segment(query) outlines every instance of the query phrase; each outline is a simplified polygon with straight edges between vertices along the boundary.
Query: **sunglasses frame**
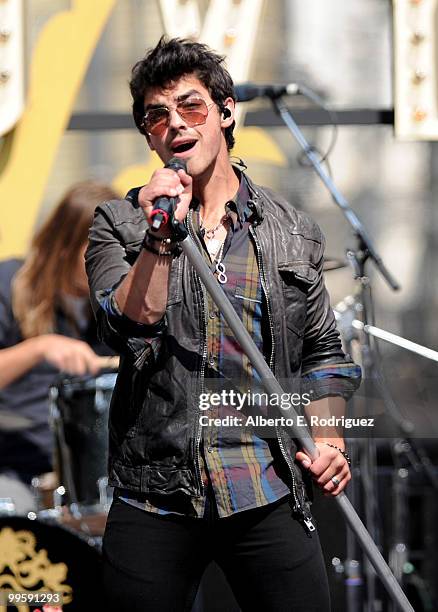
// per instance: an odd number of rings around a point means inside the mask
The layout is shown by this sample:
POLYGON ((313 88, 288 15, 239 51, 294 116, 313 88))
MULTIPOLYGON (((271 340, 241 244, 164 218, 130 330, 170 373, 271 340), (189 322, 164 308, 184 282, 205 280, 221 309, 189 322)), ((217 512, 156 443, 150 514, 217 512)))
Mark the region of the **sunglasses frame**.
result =
POLYGON ((186 122, 189 127, 194 127, 200 125, 204 125, 207 120, 209 112, 215 103, 213 102, 207 104, 203 97, 199 96, 189 96, 189 97, 181 101, 175 106, 170 107, 165 105, 151 109, 146 112, 142 120, 141 124, 145 131, 149 136, 158 136, 162 134, 164 130, 168 128, 170 123, 170 113, 175 110, 181 118, 186 122), (186 119, 183 114, 178 111, 178 105, 182 104, 192 99, 201 100, 205 105, 207 112, 205 116, 203 121, 191 124, 187 123, 186 119), (165 109, 167 112, 167 119, 164 125, 162 130, 154 134, 154 133, 147 130, 146 125, 146 120, 148 113, 161 109, 165 109))

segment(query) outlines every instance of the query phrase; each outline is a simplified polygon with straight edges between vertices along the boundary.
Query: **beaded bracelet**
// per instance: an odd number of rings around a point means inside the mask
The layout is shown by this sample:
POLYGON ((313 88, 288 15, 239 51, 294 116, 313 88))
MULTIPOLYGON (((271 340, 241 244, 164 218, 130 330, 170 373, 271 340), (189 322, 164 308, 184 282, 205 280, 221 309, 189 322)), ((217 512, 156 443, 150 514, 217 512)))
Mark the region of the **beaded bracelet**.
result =
POLYGON ((347 452, 342 449, 339 447, 330 443, 325 443, 326 445, 339 451, 343 456, 346 459, 348 466, 351 466, 351 459, 347 453, 347 452))

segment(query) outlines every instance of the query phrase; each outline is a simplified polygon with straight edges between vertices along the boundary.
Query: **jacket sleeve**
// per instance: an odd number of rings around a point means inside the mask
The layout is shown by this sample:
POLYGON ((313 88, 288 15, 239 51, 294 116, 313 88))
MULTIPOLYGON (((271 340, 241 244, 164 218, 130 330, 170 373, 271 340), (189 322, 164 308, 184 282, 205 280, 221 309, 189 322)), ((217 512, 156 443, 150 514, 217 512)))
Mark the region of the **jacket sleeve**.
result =
POLYGON ((315 279, 310 288, 307 297, 307 315, 303 346, 302 375, 304 388, 310 392, 314 400, 329 396, 341 396, 348 399, 360 385, 361 379, 361 370, 343 350, 333 311, 331 307, 328 293, 325 286, 323 275, 323 257, 325 242, 323 235, 316 225, 320 236, 315 257, 315 279))
POLYGON ((166 330, 164 318, 153 325, 141 324, 130 319, 120 311, 114 297, 115 290, 125 277, 137 257, 146 227, 146 221, 142 214, 135 214, 129 200, 107 202, 97 208, 89 234, 89 242, 85 258, 92 306, 96 318, 99 338, 118 353, 130 357, 138 367, 149 361, 153 361, 159 352, 162 336, 166 330))

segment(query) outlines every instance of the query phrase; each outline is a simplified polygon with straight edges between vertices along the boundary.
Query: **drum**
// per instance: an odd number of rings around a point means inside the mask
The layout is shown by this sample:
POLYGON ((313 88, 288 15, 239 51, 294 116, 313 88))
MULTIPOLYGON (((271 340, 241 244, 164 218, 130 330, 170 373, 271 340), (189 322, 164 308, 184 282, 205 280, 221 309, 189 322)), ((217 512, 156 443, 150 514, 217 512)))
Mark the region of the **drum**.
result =
MULTIPOLYGON (((102 609, 101 555, 98 547, 92 539, 87 539, 59 525, 20 517, 6 517, 2 516, 0 522, 0 593, 4 591, 61 593, 63 598, 62 611, 81 611, 102 609)), ((31 606, 20 604, 20 607, 6 608, 11 611, 18 609, 22 612, 33 609, 36 604, 31 606)), ((52 600, 52 605, 56 607, 56 602, 52 600)), ((41 603, 38 608, 43 609, 41 603)))
POLYGON ((106 373, 96 378, 64 379, 50 390, 51 406, 51 419, 55 436, 55 463, 61 485, 65 488, 66 496, 73 516, 83 516, 107 511, 111 501, 111 494, 108 490, 107 483, 108 433, 108 417, 110 401, 116 378, 116 373, 106 373))

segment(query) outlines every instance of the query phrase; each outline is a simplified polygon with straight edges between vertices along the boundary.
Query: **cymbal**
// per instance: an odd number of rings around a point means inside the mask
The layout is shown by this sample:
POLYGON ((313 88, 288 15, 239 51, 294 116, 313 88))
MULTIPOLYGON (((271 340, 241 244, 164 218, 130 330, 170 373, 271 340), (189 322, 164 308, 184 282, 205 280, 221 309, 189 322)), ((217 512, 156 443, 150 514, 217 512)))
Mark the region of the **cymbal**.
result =
POLYGON ((334 258, 328 256, 324 258, 323 271, 326 272, 344 268, 348 265, 346 261, 338 258, 334 258))
POLYGON ((8 432, 19 431, 31 427, 33 423, 32 419, 21 415, 16 414, 9 410, 0 410, 0 431, 10 431, 8 432))

